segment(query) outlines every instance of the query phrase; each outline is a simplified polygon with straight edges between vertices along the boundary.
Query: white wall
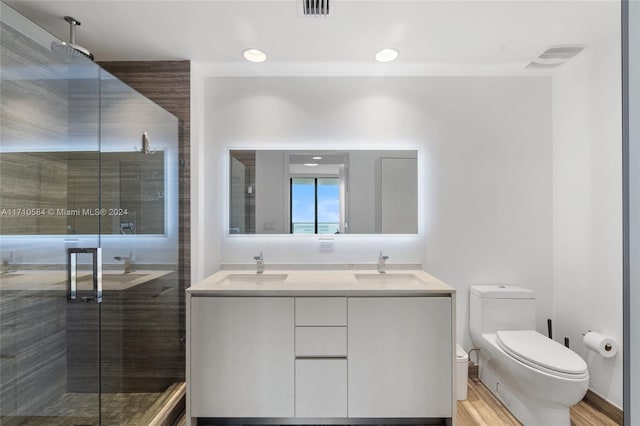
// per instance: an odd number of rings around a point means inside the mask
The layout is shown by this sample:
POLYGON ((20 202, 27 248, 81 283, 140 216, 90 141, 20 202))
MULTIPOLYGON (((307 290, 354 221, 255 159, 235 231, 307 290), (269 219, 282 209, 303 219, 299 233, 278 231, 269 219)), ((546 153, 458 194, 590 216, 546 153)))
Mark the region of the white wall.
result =
POLYGON ((583 346, 581 333, 591 330, 613 337, 622 344, 622 174, 620 58, 620 41, 616 41, 604 45, 590 46, 578 56, 561 67, 553 76, 553 233, 553 276, 554 286, 553 315, 557 340, 561 341, 565 336, 570 338, 571 347, 587 361, 590 374, 590 389, 618 406, 622 407, 622 353, 611 359, 604 359, 583 346))
MULTIPOLYGON (((393 88, 387 87, 378 95, 373 89, 386 79, 322 78, 205 78, 204 114, 207 118, 204 122, 202 138, 193 138, 205 146, 202 156, 194 155, 191 161, 200 162, 204 185, 202 215, 208 217, 202 224, 203 233, 194 229, 194 234, 201 234, 207 242, 193 250, 203 249, 205 253, 195 254, 194 279, 202 278, 216 271, 220 263, 251 263, 253 256, 262 249, 266 263, 375 263, 380 249, 384 250, 394 263, 422 263, 424 259, 424 236, 374 236, 340 235, 335 237, 333 253, 320 252, 318 238, 306 236, 226 236, 224 231, 226 198, 225 179, 227 171, 224 157, 228 148, 291 149, 346 149, 374 149, 383 148, 416 149, 424 143, 422 134, 406 122, 421 124, 413 108, 387 94, 393 88), (212 262, 213 256, 218 256, 219 262, 212 262)), ((192 70, 198 69, 198 64, 192 64, 192 70)), ((408 85, 404 91, 411 91, 408 85)))
POLYGON ((225 157, 220 153, 216 154, 214 145, 206 142, 205 127, 207 120, 205 114, 206 97, 204 92, 206 79, 206 74, 202 63, 191 62, 191 156, 190 160, 191 170, 191 276, 192 283, 196 283, 217 270, 220 263, 220 243, 223 233, 218 224, 224 207, 215 205, 216 197, 209 194, 223 191, 223 183, 219 180, 210 181, 216 176, 215 169, 224 167, 225 157))
POLYGON ((194 243, 194 281, 217 271, 220 263, 251 263, 252 256, 263 250, 266 263, 374 263, 380 249, 390 256, 390 262, 423 263, 426 270, 458 288, 458 339, 468 349, 472 346, 467 332, 468 288, 473 284, 501 282, 529 286, 538 292, 539 329, 544 330, 544 322, 551 314, 552 285, 551 90, 549 77, 360 77, 313 77, 225 78, 198 76, 203 67, 192 62, 192 71, 201 110, 195 112, 194 135, 193 173, 199 181, 193 183, 194 197, 202 196, 194 207, 193 235, 201 235, 194 243), (419 236, 369 236, 343 235, 335 237, 333 253, 321 253, 315 237, 269 236, 225 236, 225 199, 226 148, 292 148, 419 149, 419 172, 420 186, 419 215, 421 219, 419 236))
POLYGON ((461 78, 436 81, 439 89, 436 96, 432 93, 424 93, 432 114, 427 116, 428 126, 438 130, 426 148, 427 161, 425 181, 427 197, 426 228, 426 269, 458 289, 457 322, 458 341, 467 350, 473 347, 468 331, 469 289, 470 285, 500 283, 524 286, 537 291, 537 330, 546 333, 545 320, 551 316, 553 289, 552 285, 551 122, 551 78, 503 78, 461 78))

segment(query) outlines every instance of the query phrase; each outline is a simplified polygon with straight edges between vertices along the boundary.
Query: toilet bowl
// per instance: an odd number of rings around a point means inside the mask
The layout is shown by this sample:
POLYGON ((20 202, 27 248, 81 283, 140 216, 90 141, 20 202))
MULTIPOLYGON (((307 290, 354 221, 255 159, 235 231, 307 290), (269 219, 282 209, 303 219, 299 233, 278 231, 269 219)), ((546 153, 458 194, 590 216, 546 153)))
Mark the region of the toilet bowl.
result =
POLYGON ((473 344, 480 349, 480 379, 487 387, 524 425, 551 426, 570 425, 569 407, 582 399, 588 389, 589 375, 585 361, 573 351, 535 331, 535 319, 534 294, 531 290, 521 287, 495 286, 472 286, 470 293, 470 328, 473 344))

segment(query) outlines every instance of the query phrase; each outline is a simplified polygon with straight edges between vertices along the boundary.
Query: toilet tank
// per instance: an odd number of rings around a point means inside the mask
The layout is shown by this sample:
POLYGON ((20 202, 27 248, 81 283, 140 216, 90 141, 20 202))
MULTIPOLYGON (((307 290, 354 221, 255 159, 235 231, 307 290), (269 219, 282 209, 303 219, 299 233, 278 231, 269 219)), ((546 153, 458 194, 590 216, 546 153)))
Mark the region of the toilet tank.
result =
POLYGON ((470 311, 469 320, 472 339, 484 333, 494 333, 498 330, 518 330, 535 329, 535 293, 531 290, 523 287, 500 285, 479 285, 470 287, 470 311))

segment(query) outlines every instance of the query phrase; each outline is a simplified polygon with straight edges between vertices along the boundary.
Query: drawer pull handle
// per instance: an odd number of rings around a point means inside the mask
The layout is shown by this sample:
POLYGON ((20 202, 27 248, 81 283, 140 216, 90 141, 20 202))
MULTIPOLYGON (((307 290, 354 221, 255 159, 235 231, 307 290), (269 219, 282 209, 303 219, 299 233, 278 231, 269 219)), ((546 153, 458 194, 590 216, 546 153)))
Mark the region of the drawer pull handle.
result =
POLYGON ((299 359, 312 360, 317 359, 321 360, 326 359, 347 359, 347 356, 296 356, 295 359, 299 359))

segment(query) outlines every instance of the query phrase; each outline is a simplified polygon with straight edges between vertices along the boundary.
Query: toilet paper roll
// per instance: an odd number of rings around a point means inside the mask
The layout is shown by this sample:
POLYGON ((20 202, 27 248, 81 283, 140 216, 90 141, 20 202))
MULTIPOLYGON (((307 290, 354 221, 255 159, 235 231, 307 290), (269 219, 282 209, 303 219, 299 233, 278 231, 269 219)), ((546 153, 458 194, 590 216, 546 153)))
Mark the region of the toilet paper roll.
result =
POLYGON ((586 347, 598 353, 602 356, 606 358, 610 358, 616 355, 618 348, 617 342, 613 338, 594 332, 589 332, 584 335, 583 342, 586 347))

